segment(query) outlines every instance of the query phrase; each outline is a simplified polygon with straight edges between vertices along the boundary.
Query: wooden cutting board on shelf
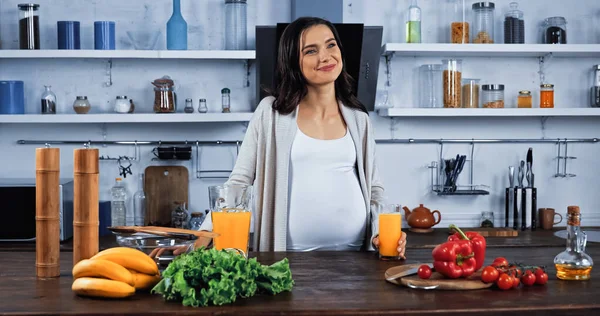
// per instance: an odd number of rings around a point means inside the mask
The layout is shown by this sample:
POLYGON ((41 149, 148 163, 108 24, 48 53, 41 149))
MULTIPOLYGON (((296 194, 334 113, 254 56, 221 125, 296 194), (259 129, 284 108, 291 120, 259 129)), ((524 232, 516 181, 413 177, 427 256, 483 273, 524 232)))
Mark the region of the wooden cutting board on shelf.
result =
POLYGON ((188 169, 184 166, 150 166, 145 169, 145 176, 144 187, 146 198, 146 206, 145 225, 169 227, 171 222, 171 213, 176 207, 174 202, 179 201, 188 204, 189 176, 188 169))
MULTIPOLYGON (((485 237, 518 237, 520 231, 509 228, 503 228, 505 227, 497 228, 482 228, 476 227, 478 228, 460 228, 464 232, 476 232, 485 237)), ((456 232, 453 230, 449 230, 448 234, 453 234, 456 232)))
MULTIPOLYGON (((436 287, 430 289, 441 290, 471 290, 486 289, 492 286, 494 284, 492 283, 487 284, 481 281, 481 270, 467 278, 449 279, 439 273, 434 271, 429 279, 422 279, 416 274, 389 281, 390 283, 407 287, 436 287)), ((412 268, 418 268, 422 263, 417 264, 408 264, 389 268, 385 273, 385 278, 412 268)))

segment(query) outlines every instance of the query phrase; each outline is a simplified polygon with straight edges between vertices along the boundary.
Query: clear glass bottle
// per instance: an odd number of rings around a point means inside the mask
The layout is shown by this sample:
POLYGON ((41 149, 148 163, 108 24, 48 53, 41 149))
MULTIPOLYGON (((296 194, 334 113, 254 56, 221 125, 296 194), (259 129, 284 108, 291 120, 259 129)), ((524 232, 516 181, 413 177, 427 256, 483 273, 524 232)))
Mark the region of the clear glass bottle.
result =
POLYGON ((540 108, 554 108, 554 85, 552 84, 544 84, 540 85, 540 108))
POLYGON ((421 43, 421 10, 417 4, 417 0, 412 0, 411 5, 408 10, 408 15, 406 23, 406 43, 421 43))
POLYGON ((246 50, 247 32, 247 0, 225 0, 225 43, 226 41, 225 50, 246 50))
POLYGON ((528 90, 523 90, 519 91, 517 106, 519 108, 532 108, 532 96, 530 91, 528 90))
POLYGON ((596 65, 593 67, 594 77, 591 89, 591 106, 594 107, 600 107, 600 65, 596 65))
POLYGON ((198 112, 201 113, 207 113, 208 111, 208 109, 206 103, 206 99, 202 98, 203 99, 199 99, 199 103, 198 112))
POLYGON ((20 49, 31 49, 40 50, 40 27, 39 14, 38 10, 40 6, 39 4, 27 3, 22 4, 18 4, 19 16, 19 39, 20 49))
POLYGON ((57 100, 56 96, 51 89, 51 85, 45 85, 45 90, 41 96, 41 113, 44 114, 56 114, 56 104, 57 100))
POLYGON ((124 226, 128 221, 129 223, 129 218, 126 218, 127 210, 126 211, 127 192, 125 187, 122 182, 122 178, 115 178, 115 185, 111 189, 111 197, 112 195, 111 204, 111 222, 112 226, 124 226))
POLYGON ((460 108, 462 104, 461 101, 461 92, 462 88, 461 84, 462 76, 462 59, 443 59, 442 62, 444 68, 442 77, 443 79, 443 102, 445 108, 460 108))
POLYGON ((230 89, 226 88, 224 88, 221 90, 222 96, 222 112, 225 113, 230 113, 230 89))
POLYGON ((569 206, 567 212, 567 234, 566 249, 554 257, 554 262, 557 273, 557 278, 563 280, 587 280, 591 278, 591 272, 593 265, 593 260, 585 251, 587 236, 581 229, 580 224, 581 215, 579 206, 569 206))
POLYGON ((146 202, 146 198, 144 190, 144 173, 139 173, 138 189, 133 197, 134 217, 134 226, 145 226, 146 202))
POLYGON ((505 108, 504 101, 504 85, 500 84, 486 84, 482 86, 482 108, 505 108))
POLYGON ((511 2, 510 5, 511 10, 507 12, 505 16, 504 25, 504 44, 524 44, 525 35, 524 32, 524 16, 523 11, 518 10, 518 2, 511 2))
POLYGON ((173 228, 177 228, 186 229, 188 224, 188 214, 186 209, 185 202, 175 202, 176 206, 174 210, 172 211, 171 216, 171 225, 173 228))
POLYGON ((473 15, 473 22, 472 43, 483 44, 494 44, 494 18, 495 4, 492 2, 477 2, 472 5, 473 15))
POLYGON ((184 112, 187 113, 193 113, 194 111, 193 104, 193 100, 191 98, 187 98, 185 101, 185 105, 184 112))
POLYGON ((183 17, 181 11, 180 0, 172 0, 173 4, 172 15, 167 23, 167 50, 187 50, 188 43, 187 42, 188 28, 187 23, 183 17))
POLYGON ((470 37, 470 27, 468 15, 468 11, 465 5, 465 0, 450 0, 451 9, 448 11, 451 12, 450 17, 450 43, 459 44, 464 44, 469 43, 470 37))

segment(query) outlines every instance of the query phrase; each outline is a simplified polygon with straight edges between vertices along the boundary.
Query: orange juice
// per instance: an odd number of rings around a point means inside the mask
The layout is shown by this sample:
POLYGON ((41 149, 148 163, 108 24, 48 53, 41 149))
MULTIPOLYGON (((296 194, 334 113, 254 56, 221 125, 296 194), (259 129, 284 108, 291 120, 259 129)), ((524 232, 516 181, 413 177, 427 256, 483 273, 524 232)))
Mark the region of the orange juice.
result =
POLYGON ((213 232, 220 234, 221 235, 215 238, 214 243, 216 249, 221 250, 225 248, 237 248, 247 253, 248 251, 248 243, 251 219, 251 212, 244 211, 242 212, 227 212, 226 208, 224 212, 211 212, 213 227, 213 232))
POLYGON ((401 213, 384 213, 379 215, 379 253, 381 257, 398 257, 399 255, 397 250, 399 241, 401 237, 401 213))

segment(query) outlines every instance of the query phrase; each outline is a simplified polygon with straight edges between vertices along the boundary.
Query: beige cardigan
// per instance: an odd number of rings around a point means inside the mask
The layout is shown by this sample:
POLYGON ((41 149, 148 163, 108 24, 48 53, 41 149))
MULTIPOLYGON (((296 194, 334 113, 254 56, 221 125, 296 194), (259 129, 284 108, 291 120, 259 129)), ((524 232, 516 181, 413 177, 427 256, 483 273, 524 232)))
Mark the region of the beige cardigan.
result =
MULTIPOLYGON (((281 115, 271 107, 275 97, 265 97, 259 104, 250 121, 234 167, 227 183, 253 184, 254 200, 254 249, 261 251, 286 251, 288 211, 288 181, 289 159, 292 144, 297 130, 296 117, 297 109, 287 115, 281 115)), ((371 210, 371 204, 382 203, 384 188, 379 178, 375 157, 375 145, 374 134, 367 114, 361 111, 349 108, 340 104, 341 112, 357 150, 357 167, 361 188, 367 209, 371 210)), ((371 240, 377 228, 373 223, 371 214, 364 214, 367 218, 367 234, 363 248, 373 250, 371 240)))

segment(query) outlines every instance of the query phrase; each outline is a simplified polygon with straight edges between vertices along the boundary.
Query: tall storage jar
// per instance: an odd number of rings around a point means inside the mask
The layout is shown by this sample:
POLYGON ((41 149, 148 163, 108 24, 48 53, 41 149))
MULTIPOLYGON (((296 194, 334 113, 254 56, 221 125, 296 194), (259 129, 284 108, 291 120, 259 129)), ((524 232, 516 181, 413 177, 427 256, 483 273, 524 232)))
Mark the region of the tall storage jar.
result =
POLYGON ((462 68, 462 59, 443 59, 442 62, 444 68, 442 76, 443 86, 443 98, 444 108, 461 108, 461 90, 462 68))
POLYGON ((504 108, 504 84, 486 84, 482 86, 482 98, 483 108, 504 108))
POLYGON ((246 50, 247 30, 247 0, 225 0, 225 32, 226 50, 246 50))
POLYGON ((472 42, 480 44, 494 44, 494 24, 495 4, 492 2, 477 2, 472 4, 473 16, 473 27, 472 34, 473 38, 472 42))
POLYGON ((466 6, 465 0, 449 0, 449 7, 447 12, 450 12, 449 17, 450 43, 459 44, 464 44, 469 43, 470 37, 469 28, 470 28, 468 15, 469 11, 466 6))

